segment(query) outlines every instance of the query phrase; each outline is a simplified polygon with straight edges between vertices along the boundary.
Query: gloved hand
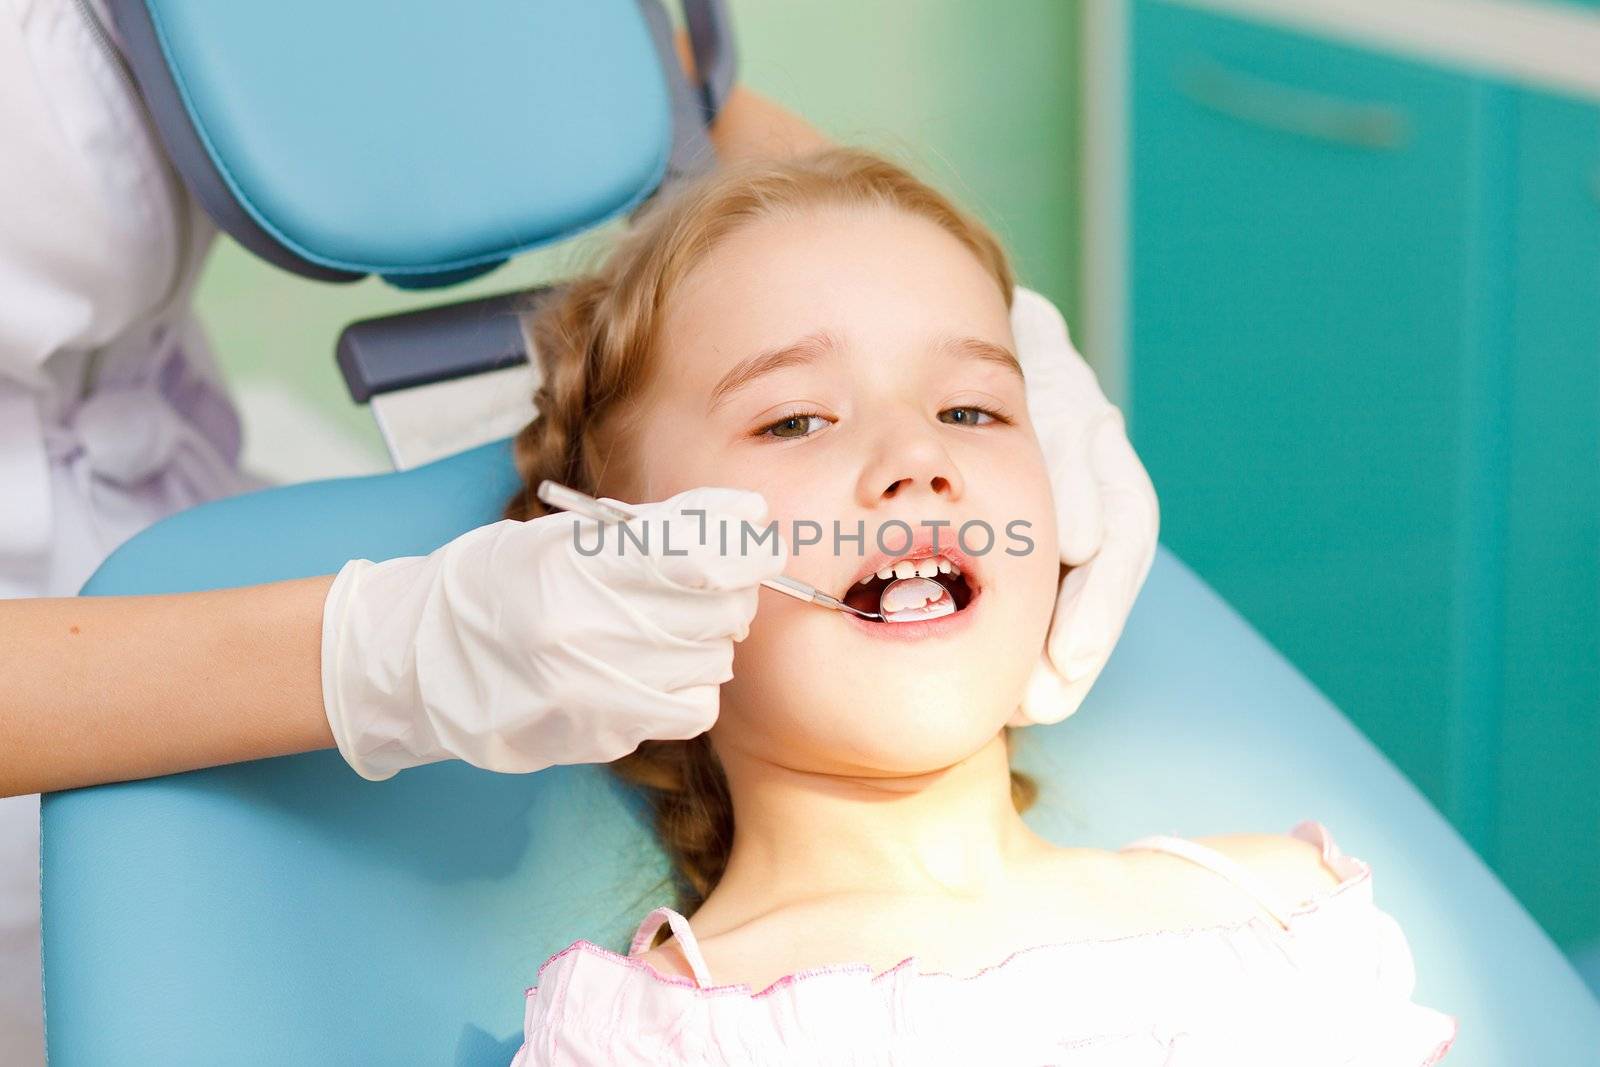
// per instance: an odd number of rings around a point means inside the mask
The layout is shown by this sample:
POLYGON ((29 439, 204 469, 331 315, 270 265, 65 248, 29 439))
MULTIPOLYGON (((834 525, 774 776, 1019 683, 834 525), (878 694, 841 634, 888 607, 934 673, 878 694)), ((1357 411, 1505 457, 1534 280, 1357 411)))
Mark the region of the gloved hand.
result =
POLYGON ((1127 438, 1123 415, 1102 393, 1094 373, 1072 345, 1063 316, 1046 297, 1018 286, 1013 296, 1012 327, 1026 381, 1028 406, 1049 470, 1057 516, 1061 560, 1071 568, 1062 581, 1046 645, 1019 710, 1009 723, 1014 726, 1055 723, 1076 711, 1109 658, 1152 563, 1157 546, 1159 509, 1154 487, 1127 438))
POLYGON ((741 519, 761 528, 768 506, 757 492, 704 487, 639 507, 627 524, 648 537, 647 552, 608 523, 603 542, 599 522, 564 512, 523 522, 506 520, 471 531, 424 557, 348 562, 335 579, 325 602, 322 659, 325 709, 340 752, 360 775, 378 781, 408 767, 455 757, 492 771, 529 772, 557 764, 604 762, 626 755, 645 739, 688 739, 711 727, 719 711, 719 685, 732 677, 733 643, 747 636, 762 580, 782 573, 787 553, 771 539, 739 555, 741 519), (720 552, 718 522, 727 522, 729 553, 720 552))

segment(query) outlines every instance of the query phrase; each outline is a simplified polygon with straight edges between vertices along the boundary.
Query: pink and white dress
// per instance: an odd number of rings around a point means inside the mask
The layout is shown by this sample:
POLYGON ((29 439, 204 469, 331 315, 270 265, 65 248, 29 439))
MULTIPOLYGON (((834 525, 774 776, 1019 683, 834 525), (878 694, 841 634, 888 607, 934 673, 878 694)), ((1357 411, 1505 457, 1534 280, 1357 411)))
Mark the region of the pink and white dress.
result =
POLYGON ((1374 905, 1370 865, 1342 853, 1325 826, 1307 819, 1289 832, 1320 847, 1324 861, 1342 882, 1306 905, 1285 908, 1248 870, 1216 850, 1183 838, 1154 834, 1123 847, 1171 852, 1215 871, 1260 902, 1276 922, 1259 915, 1231 924, 1026 947, 970 977, 921 972, 914 955, 876 976, 865 962, 821 966, 786 975, 761 990, 713 981, 687 919, 670 908, 656 908, 641 922, 626 957, 582 939, 545 961, 526 997, 525 1040, 511 1067, 602 1065, 1009 1065, 1087 1067, 1421 1067, 1441 1061, 1457 1036, 1458 1017, 1413 1002, 1414 962, 1398 922, 1374 905), (641 959, 662 923, 669 922, 694 973, 693 979, 660 974, 641 959))

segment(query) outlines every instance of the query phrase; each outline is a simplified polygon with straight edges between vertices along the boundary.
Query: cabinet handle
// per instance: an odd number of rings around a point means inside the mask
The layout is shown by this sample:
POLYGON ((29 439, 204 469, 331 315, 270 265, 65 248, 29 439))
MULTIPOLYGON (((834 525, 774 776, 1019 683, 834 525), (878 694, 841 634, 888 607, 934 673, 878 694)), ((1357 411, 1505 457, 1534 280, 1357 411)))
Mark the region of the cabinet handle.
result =
POLYGON ((1318 140, 1376 150, 1396 150, 1409 140, 1411 125, 1404 111, 1392 106, 1360 103, 1263 79, 1228 68, 1212 60, 1195 60, 1179 73, 1177 81, 1183 93, 1199 105, 1237 120, 1318 140))

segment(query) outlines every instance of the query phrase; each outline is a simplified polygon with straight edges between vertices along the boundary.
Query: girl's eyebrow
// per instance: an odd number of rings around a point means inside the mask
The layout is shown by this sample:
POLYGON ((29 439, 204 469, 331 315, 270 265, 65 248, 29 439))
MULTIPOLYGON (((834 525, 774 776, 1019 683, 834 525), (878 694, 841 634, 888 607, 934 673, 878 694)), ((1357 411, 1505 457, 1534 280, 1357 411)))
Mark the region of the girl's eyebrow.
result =
MULTIPOLYGON (((736 365, 720 378, 709 394, 708 411, 713 411, 733 393, 764 375, 786 368, 810 364, 823 357, 838 352, 842 347, 832 334, 822 329, 796 342, 749 357, 736 365)), ((974 359, 995 364, 1014 372, 1020 381, 1024 375, 1017 357, 1004 346, 972 337, 946 337, 935 346, 936 351, 958 358, 974 359)))
POLYGON ((737 364, 720 379, 709 393, 708 411, 714 410, 734 392, 762 376, 784 368, 809 364, 826 355, 837 352, 841 347, 834 336, 825 330, 819 330, 796 342, 749 357, 737 364))
POLYGON ((1019 380, 1024 378, 1022 368, 1015 354, 1003 346, 973 337, 957 338, 951 337, 939 342, 938 349, 952 356, 976 359, 997 364, 1015 373, 1019 380))

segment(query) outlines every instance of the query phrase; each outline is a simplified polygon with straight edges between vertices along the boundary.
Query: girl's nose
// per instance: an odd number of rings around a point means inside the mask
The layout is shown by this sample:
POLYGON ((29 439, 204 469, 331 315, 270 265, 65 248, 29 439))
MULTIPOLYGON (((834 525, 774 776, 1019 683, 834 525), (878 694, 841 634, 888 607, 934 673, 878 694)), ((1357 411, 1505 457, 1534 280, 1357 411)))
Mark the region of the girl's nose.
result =
POLYGON ((954 500, 959 500, 965 487, 959 468, 935 428, 917 420, 897 420, 896 424, 881 426, 872 459, 863 467, 858 485, 858 495, 863 506, 875 506, 884 500, 914 497, 923 494, 954 500))

